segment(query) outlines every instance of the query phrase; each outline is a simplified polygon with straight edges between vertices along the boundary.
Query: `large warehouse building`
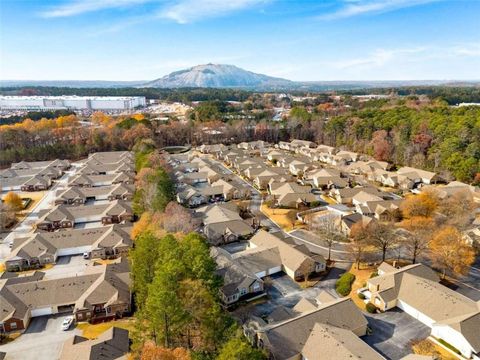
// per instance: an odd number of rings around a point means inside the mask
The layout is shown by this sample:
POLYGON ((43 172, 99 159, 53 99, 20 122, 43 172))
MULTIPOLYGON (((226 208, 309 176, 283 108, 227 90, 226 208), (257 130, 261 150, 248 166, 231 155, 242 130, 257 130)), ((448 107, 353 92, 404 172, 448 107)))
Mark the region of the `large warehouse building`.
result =
POLYGON ((145 97, 105 97, 97 96, 93 97, 83 96, 0 96, 0 110, 57 110, 61 109, 76 110, 129 110, 146 106, 146 101, 145 97))

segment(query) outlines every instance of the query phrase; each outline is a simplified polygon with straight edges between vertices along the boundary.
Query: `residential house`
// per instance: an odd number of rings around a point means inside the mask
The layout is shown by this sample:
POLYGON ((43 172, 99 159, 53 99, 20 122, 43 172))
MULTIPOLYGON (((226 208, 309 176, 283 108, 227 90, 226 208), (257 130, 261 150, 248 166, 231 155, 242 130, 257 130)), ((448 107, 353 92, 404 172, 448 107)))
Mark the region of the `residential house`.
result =
POLYGON ((440 175, 433 172, 428 171, 420 169, 409 167, 402 167, 397 170, 397 174, 405 176, 411 180, 416 184, 422 183, 424 184, 428 184, 445 183, 445 179, 443 179, 440 175))
POLYGON ((311 193, 311 188, 308 186, 302 186, 294 182, 273 182, 268 185, 270 194, 274 197, 276 205, 281 207, 296 208, 303 206, 310 206, 310 204, 316 202, 320 200, 315 194, 311 193))
POLYGON ((293 151, 298 148, 304 147, 311 148, 316 148, 317 146, 317 144, 311 141, 295 139, 290 141, 290 150, 293 151))
POLYGON ((92 175, 83 175, 79 174, 75 176, 70 180, 68 185, 72 187, 73 186, 90 187, 105 186, 112 185, 120 183, 129 184, 134 184, 134 175, 125 173, 112 173, 114 174, 92 175))
POLYGON ((480 329, 480 301, 474 301, 439 283, 439 278, 435 272, 423 264, 414 264, 397 269, 387 264, 382 264, 378 277, 367 280, 368 293, 366 293, 372 303, 383 311, 398 307, 422 323, 430 327, 432 336, 443 340, 460 351, 464 357, 476 359, 480 358, 480 338, 478 330, 480 329))
POLYGON ((335 157, 339 159, 344 159, 346 163, 356 162, 359 158, 360 157, 359 154, 354 152, 341 150, 335 154, 335 157))
POLYGON ((360 213, 352 213, 350 214, 342 215, 340 218, 340 231, 346 236, 350 236, 353 226, 358 223, 362 225, 362 226, 366 226, 372 221, 373 221, 372 217, 367 216, 363 215, 360 213))
POLYGON ((345 204, 352 204, 353 198, 356 195, 360 193, 366 193, 377 197, 385 200, 393 198, 391 194, 386 193, 379 190, 375 187, 371 186, 366 186, 362 187, 358 186, 353 188, 333 189, 329 192, 330 196, 335 199, 338 203, 345 204))
POLYGON ((134 156, 132 152, 126 151, 110 151, 108 152, 96 152, 89 154, 88 159, 83 162, 86 164, 106 164, 121 163, 119 162, 125 163, 129 163, 134 162, 134 156))
POLYGON ((114 185, 101 186, 97 187, 70 187, 64 190, 57 191, 57 195, 55 201, 55 205, 62 204, 72 204, 79 205, 87 203, 89 201, 97 201, 106 200, 110 201, 117 200, 132 200, 135 189, 134 189, 133 185, 123 183, 119 183, 114 185))
POLYGON ((400 212, 400 205, 402 201, 401 199, 395 200, 385 200, 381 199, 372 201, 368 200, 363 202, 356 202, 356 211, 361 214, 365 216, 374 217, 380 221, 389 221, 399 216, 400 212))
POLYGON ((323 168, 321 169, 317 169, 307 172, 304 176, 305 181, 311 182, 314 187, 322 189, 340 188, 344 188, 348 186, 348 180, 341 177, 341 172, 335 169, 323 168))
POLYGON ((234 259, 259 270, 254 273, 261 278, 282 271, 294 280, 299 281, 309 277, 312 274, 324 272, 326 268, 326 262, 323 256, 311 253, 305 245, 298 245, 291 241, 279 237, 263 230, 259 230, 249 241, 248 250, 234 255, 234 259))
POLYGON ((215 245, 233 242, 242 239, 246 238, 254 232, 252 225, 255 225, 253 220, 247 221, 242 218, 239 213, 240 211, 238 207, 233 203, 223 203, 221 204, 215 204, 196 209, 195 214, 202 217, 203 231, 209 242, 215 245))
POLYGON ((47 190, 52 184, 52 179, 47 176, 35 175, 33 176, 14 177, 4 178, 0 178, 1 190, 2 192, 13 191, 22 191, 26 192, 35 191, 40 191, 47 190))
POLYGON ((66 313, 73 313, 77 321, 83 321, 98 322, 122 317, 131 312, 131 299, 129 267, 127 258, 120 258, 116 262, 105 265, 95 263, 87 267, 84 274, 75 276, 52 279, 45 279, 43 272, 36 272, 32 275, 17 277, 8 277, 0 279, 0 332, 7 333, 25 330, 33 317, 66 313))
POLYGON ((50 167, 60 169, 62 172, 66 170, 70 167, 70 163, 68 160, 64 160, 56 159, 57 160, 41 161, 29 162, 23 161, 16 163, 12 163, 10 168, 14 170, 19 170, 38 169, 42 169, 50 167))
POLYGON ((5 261, 5 266, 7 271, 21 271, 55 263, 59 257, 63 256, 80 255, 88 252, 93 259, 106 259, 126 255, 132 246, 132 241, 130 237, 131 225, 119 225, 115 224, 96 228, 82 229, 75 229, 67 231, 33 233, 29 236, 22 237, 18 237, 14 240, 12 249, 10 255, 5 261))
POLYGON ((134 221, 134 216, 131 204, 122 200, 115 200, 106 204, 94 205, 84 205, 80 206, 70 205, 57 205, 53 208, 46 211, 39 215, 37 223, 37 229, 51 231, 63 228, 72 228, 76 225, 83 223, 100 222, 104 225, 118 223, 134 221))
POLYGON ((176 196, 178 204, 179 203, 189 207, 196 207, 200 205, 208 203, 208 198, 201 191, 201 189, 194 188, 193 186, 187 185, 180 191, 176 196))
POLYGON ((4 179, 8 178, 31 177, 37 176, 41 177, 45 177, 51 179, 56 179, 62 176, 63 172, 61 168, 49 166, 45 168, 39 168, 17 169, 17 170, 9 168, 9 169, 0 170, 0 178, 4 179))
POLYGON ((81 168, 77 170, 77 174, 86 175, 103 175, 110 174, 125 173, 130 174, 134 176, 135 174, 135 168, 133 162, 129 163, 120 162, 118 163, 105 164, 101 163, 96 163, 91 160, 88 164, 84 164, 81 168))
POLYGON ((294 160, 290 162, 288 168, 291 174, 298 177, 303 176, 305 173, 313 168, 313 166, 310 162, 306 162, 296 159, 294 159, 294 160))
POLYGON ((206 154, 217 154, 220 152, 229 150, 228 149, 228 147, 226 145, 222 144, 214 144, 212 145, 204 144, 199 147, 199 151, 206 154))
POLYGON ((276 168, 269 168, 271 169, 266 169, 260 173, 256 175, 253 181, 254 184, 258 189, 263 190, 268 188, 269 183, 274 182, 272 181, 279 182, 283 182, 292 181, 293 177, 287 173, 284 169, 276 168))
POLYGON ((265 295, 264 288, 264 284, 263 280, 255 275, 250 268, 245 267, 241 264, 233 259, 231 255, 226 250, 216 247, 212 247, 210 251, 212 257, 217 262, 217 275, 223 279, 223 284, 220 290, 221 301, 227 306, 230 306, 240 300, 255 298, 265 295))
POLYGON ((285 153, 281 151, 276 149, 273 149, 269 151, 267 155, 267 159, 272 162, 276 162, 278 161, 285 156, 285 153))
POLYGON ((350 298, 334 299, 327 295, 328 299, 323 302, 315 300, 310 301, 306 299, 301 300, 302 304, 295 306, 291 317, 277 322, 267 324, 260 318, 251 319, 244 327, 244 333, 251 342, 258 347, 266 350, 272 359, 280 360, 303 359, 362 359, 377 360, 384 359, 358 337, 365 336, 367 329, 367 320, 350 298))

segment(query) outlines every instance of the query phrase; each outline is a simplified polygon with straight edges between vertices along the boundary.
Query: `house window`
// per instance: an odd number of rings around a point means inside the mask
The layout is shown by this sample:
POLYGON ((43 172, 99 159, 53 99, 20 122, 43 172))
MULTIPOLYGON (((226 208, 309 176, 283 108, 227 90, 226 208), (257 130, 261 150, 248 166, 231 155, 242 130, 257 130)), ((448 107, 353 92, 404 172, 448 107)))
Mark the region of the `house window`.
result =
POLYGON ((78 313, 77 316, 78 320, 82 320, 83 318, 83 314, 82 313, 78 313))
POLYGON ((111 312, 111 307, 109 306, 106 308, 106 312, 109 313, 111 312))
POLYGON ((87 312, 86 315, 86 317, 90 317, 91 316, 91 312, 87 312))
POLYGON ((12 323, 11 321, 10 327, 12 330, 17 329, 17 322, 13 321, 12 323))

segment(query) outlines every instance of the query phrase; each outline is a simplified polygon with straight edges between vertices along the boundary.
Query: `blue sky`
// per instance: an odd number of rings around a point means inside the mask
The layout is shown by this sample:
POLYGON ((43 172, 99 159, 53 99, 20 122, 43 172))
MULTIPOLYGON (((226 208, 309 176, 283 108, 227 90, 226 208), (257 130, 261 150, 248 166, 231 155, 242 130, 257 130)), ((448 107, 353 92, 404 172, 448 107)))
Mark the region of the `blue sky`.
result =
POLYGON ((0 79, 59 80, 73 79, 86 80, 149 80, 160 77, 172 71, 208 62, 233 64, 251 71, 297 80, 357 80, 480 79, 480 0, 314 0, 304 1, 282 0, 0 0, 0 79))

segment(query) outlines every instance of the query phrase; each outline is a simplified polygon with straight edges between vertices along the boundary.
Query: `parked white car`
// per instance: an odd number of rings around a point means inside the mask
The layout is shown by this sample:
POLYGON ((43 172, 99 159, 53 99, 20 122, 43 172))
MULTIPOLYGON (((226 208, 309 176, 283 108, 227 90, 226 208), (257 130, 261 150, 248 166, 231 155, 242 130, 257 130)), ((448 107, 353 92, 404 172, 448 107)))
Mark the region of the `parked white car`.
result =
POLYGON ((63 331, 67 331, 70 327, 72 324, 74 320, 74 318, 73 316, 69 316, 65 318, 64 319, 62 323, 62 329, 63 331))

